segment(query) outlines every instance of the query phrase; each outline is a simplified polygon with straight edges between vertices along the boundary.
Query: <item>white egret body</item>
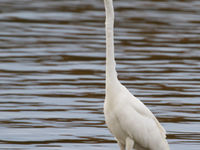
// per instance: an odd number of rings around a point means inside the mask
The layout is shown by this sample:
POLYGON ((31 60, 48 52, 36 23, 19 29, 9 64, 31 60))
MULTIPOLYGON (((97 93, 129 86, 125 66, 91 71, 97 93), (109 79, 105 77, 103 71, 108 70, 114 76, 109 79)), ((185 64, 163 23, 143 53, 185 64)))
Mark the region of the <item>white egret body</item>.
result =
POLYGON ((166 134, 165 130, 158 121, 149 109, 138 99, 131 94, 119 81, 117 77, 117 73, 115 68, 114 47, 113 31, 114 21, 114 15, 113 4, 112 0, 104 0, 106 13, 106 96, 104 106, 104 111, 106 123, 110 131, 116 138, 121 150, 132 150, 133 148, 137 150, 170 150, 166 138, 166 134))

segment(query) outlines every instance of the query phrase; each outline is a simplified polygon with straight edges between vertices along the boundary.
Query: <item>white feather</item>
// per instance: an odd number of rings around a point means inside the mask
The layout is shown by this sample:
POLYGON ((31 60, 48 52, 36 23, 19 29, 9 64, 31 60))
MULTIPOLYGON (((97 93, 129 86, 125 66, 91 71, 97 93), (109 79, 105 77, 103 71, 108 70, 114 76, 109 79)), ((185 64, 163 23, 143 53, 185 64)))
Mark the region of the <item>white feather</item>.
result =
POLYGON ((135 97, 119 82, 117 78, 117 74, 115 69, 114 46, 113 34, 114 16, 113 4, 112 0, 104 0, 105 4, 106 14, 106 96, 104 106, 105 121, 110 131, 116 138, 120 146, 121 150, 131 150, 133 147, 137 150, 170 150, 166 138, 166 134, 165 130, 161 125, 156 118, 152 113, 140 100, 135 97))

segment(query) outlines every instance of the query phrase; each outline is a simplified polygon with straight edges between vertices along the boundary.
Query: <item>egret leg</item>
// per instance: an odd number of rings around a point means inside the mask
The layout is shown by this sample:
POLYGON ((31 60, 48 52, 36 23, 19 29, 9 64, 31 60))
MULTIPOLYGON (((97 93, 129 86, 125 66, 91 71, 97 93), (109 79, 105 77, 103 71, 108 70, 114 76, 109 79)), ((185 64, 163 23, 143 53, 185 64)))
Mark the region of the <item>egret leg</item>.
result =
POLYGON ((126 140, 126 150, 132 150, 134 145, 134 142, 131 138, 127 137, 126 140))
POLYGON ((118 144, 120 148, 120 150, 125 150, 125 145, 119 142, 118 143, 118 144))

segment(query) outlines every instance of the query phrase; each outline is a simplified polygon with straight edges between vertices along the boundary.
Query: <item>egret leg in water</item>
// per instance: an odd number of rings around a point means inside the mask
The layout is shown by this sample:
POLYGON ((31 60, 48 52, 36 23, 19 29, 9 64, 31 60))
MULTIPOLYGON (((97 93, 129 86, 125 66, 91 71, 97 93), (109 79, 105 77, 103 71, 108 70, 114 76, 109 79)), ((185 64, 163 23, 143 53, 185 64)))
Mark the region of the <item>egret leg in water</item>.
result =
POLYGON ((117 77, 117 73, 115 68, 114 45, 113 31, 114 23, 114 17, 113 0, 104 0, 106 15, 106 95, 104 104, 104 108, 105 120, 108 127, 110 131, 115 137, 119 145, 121 150, 132 150, 133 148, 137 150, 170 150, 166 138, 166 133, 164 129, 156 118, 148 108, 138 99, 131 94, 126 87, 122 85, 119 81, 117 77))

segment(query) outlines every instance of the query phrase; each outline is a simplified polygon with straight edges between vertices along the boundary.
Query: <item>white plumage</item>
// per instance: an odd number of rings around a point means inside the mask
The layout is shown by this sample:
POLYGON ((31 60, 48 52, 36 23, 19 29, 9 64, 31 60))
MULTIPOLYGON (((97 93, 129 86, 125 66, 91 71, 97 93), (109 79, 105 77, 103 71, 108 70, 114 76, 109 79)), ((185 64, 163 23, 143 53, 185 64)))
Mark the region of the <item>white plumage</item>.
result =
POLYGON ((106 13, 106 96, 104 106, 105 121, 110 131, 116 138, 121 150, 132 150, 133 148, 137 150, 170 150, 166 138, 166 134, 165 130, 158 121, 149 109, 138 99, 131 94, 119 81, 117 77, 117 73, 115 68, 114 47, 113 33, 114 19, 114 15, 113 4, 112 0, 104 0, 106 13))

